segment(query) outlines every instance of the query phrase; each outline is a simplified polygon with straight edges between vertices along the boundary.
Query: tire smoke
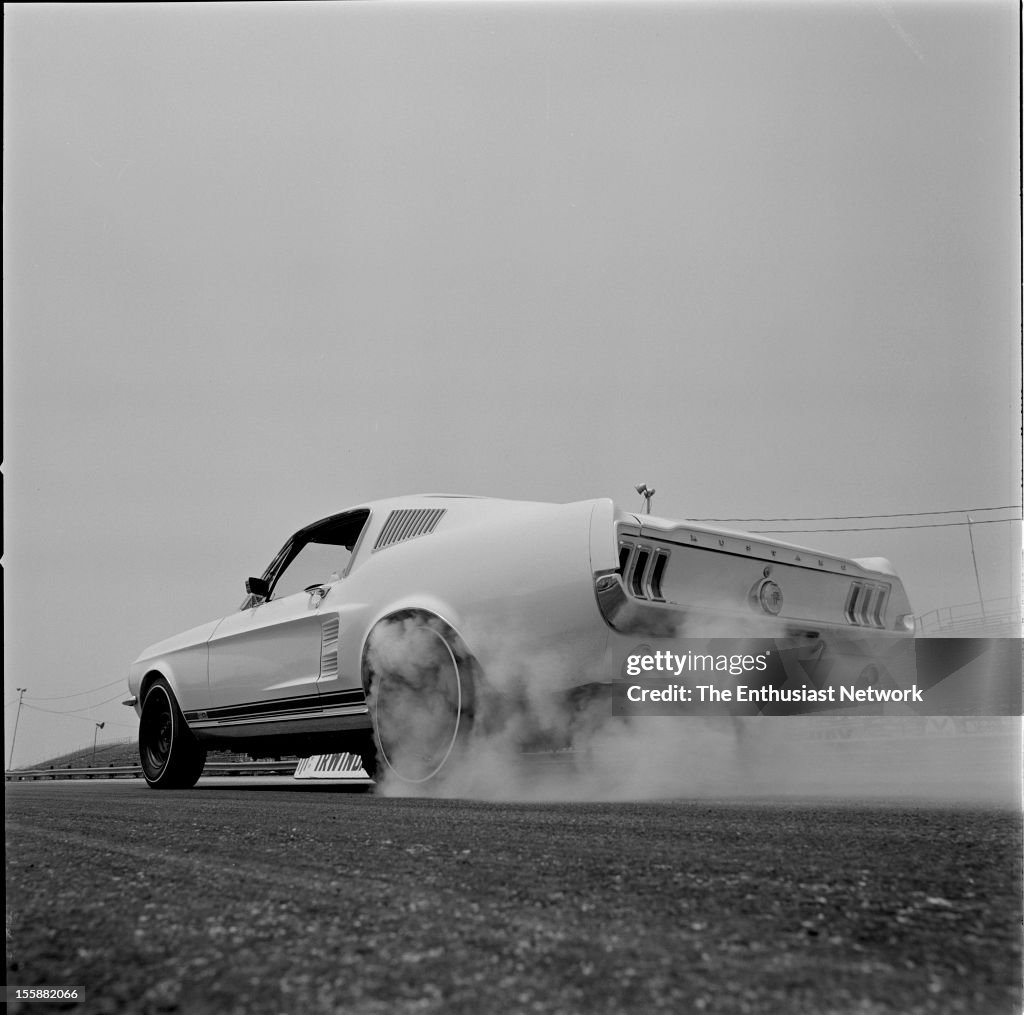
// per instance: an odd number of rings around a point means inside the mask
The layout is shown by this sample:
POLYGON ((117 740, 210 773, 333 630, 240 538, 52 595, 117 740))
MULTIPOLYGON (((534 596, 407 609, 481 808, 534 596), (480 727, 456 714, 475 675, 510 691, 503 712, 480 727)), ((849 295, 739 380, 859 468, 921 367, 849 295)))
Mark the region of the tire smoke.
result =
POLYGON ((368 699, 379 733, 377 792, 392 796, 452 797, 499 801, 598 801, 691 798, 750 800, 796 797, 860 800, 905 800, 1021 806, 1021 721, 1018 716, 981 718, 847 715, 668 717, 613 717, 606 685, 585 683, 573 652, 557 647, 524 655, 511 649, 514 638, 473 640, 491 647, 478 667, 445 624, 407 617, 376 628, 367 655, 377 676, 368 699))

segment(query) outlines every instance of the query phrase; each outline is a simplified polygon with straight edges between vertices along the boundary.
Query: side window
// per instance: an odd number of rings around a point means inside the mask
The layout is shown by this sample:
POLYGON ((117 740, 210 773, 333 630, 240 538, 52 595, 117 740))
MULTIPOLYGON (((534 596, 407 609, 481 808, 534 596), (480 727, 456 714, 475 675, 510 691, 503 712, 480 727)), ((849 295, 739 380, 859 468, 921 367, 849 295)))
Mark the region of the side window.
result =
POLYGON ((279 577, 274 586, 272 598, 276 600, 302 591, 312 585, 323 584, 338 580, 343 573, 351 555, 351 549, 345 546, 325 543, 309 542, 302 549, 279 577))
MULTIPOLYGON (((344 575, 370 515, 369 508, 359 508, 323 519, 299 531, 286 542, 259 580, 263 590, 269 582, 271 600, 277 600, 299 593, 312 586, 331 583, 344 575), (296 554, 295 546, 301 547, 296 554)), ((261 592, 248 594, 239 609, 245 610, 259 606, 264 600, 261 592)))

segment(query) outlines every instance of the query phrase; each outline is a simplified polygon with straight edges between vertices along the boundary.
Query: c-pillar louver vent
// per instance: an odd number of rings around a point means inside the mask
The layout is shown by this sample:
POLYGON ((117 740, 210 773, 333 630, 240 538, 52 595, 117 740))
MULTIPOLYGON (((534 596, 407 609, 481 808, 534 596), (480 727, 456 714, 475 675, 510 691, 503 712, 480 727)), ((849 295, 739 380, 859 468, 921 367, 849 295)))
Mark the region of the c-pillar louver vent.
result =
POLYGON ((403 541, 433 532, 439 522, 446 512, 445 508, 422 508, 418 509, 398 509, 391 512, 373 547, 374 552, 403 541))

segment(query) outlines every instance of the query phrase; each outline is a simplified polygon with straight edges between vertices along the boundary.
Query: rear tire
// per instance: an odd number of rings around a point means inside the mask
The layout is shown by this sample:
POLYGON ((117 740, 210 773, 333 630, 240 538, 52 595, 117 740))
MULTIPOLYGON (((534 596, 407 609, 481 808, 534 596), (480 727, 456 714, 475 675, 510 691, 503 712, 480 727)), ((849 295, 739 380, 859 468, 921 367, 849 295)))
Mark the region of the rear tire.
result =
POLYGON ((373 724, 377 753, 375 778, 389 772, 404 782, 414 784, 430 782, 455 766, 472 726, 476 664, 453 629, 434 615, 410 611, 384 619, 372 631, 364 650, 364 677, 373 724))
POLYGON ((144 775, 150 787, 156 789, 180 789, 193 787, 201 775, 206 759, 206 751, 188 729, 170 687, 162 676, 152 683, 146 693, 142 709, 139 732, 139 754, 144 775))

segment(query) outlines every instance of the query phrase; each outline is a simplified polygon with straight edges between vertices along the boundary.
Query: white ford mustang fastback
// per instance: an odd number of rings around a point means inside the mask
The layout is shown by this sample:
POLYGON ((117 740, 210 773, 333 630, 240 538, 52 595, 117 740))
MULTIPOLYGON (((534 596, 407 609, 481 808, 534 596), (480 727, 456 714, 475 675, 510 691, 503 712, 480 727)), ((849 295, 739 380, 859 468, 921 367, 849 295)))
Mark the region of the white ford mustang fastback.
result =
MULTIPOLYGON (((291 536, 260 577, 249 578, 240 610, 150 647, 130 667, 128 702, 140 716, 140 756, 146 779, 153 788, 188 788, 200 777, 209 750, 241 751, 259 757, 347 752, 360 756, 368 774, 384 768, 409 781, 424 781, 457 762, 460 742, 477 726, 497 727, 526 710, 589 711, 623 674, 626 655, 671 646, 679 636, 761 634, 791 646, 817 681, 907 684, 908 673, 895 673, 912 653, 913 621, 902 583, 884 559, 849 560, 753 535, 623 511, 606 498, 558 505, 445 495, 417 495, 368 503, 313 523, 291 536)), ((528 733, 545 733, 543 714, 528 733)))

